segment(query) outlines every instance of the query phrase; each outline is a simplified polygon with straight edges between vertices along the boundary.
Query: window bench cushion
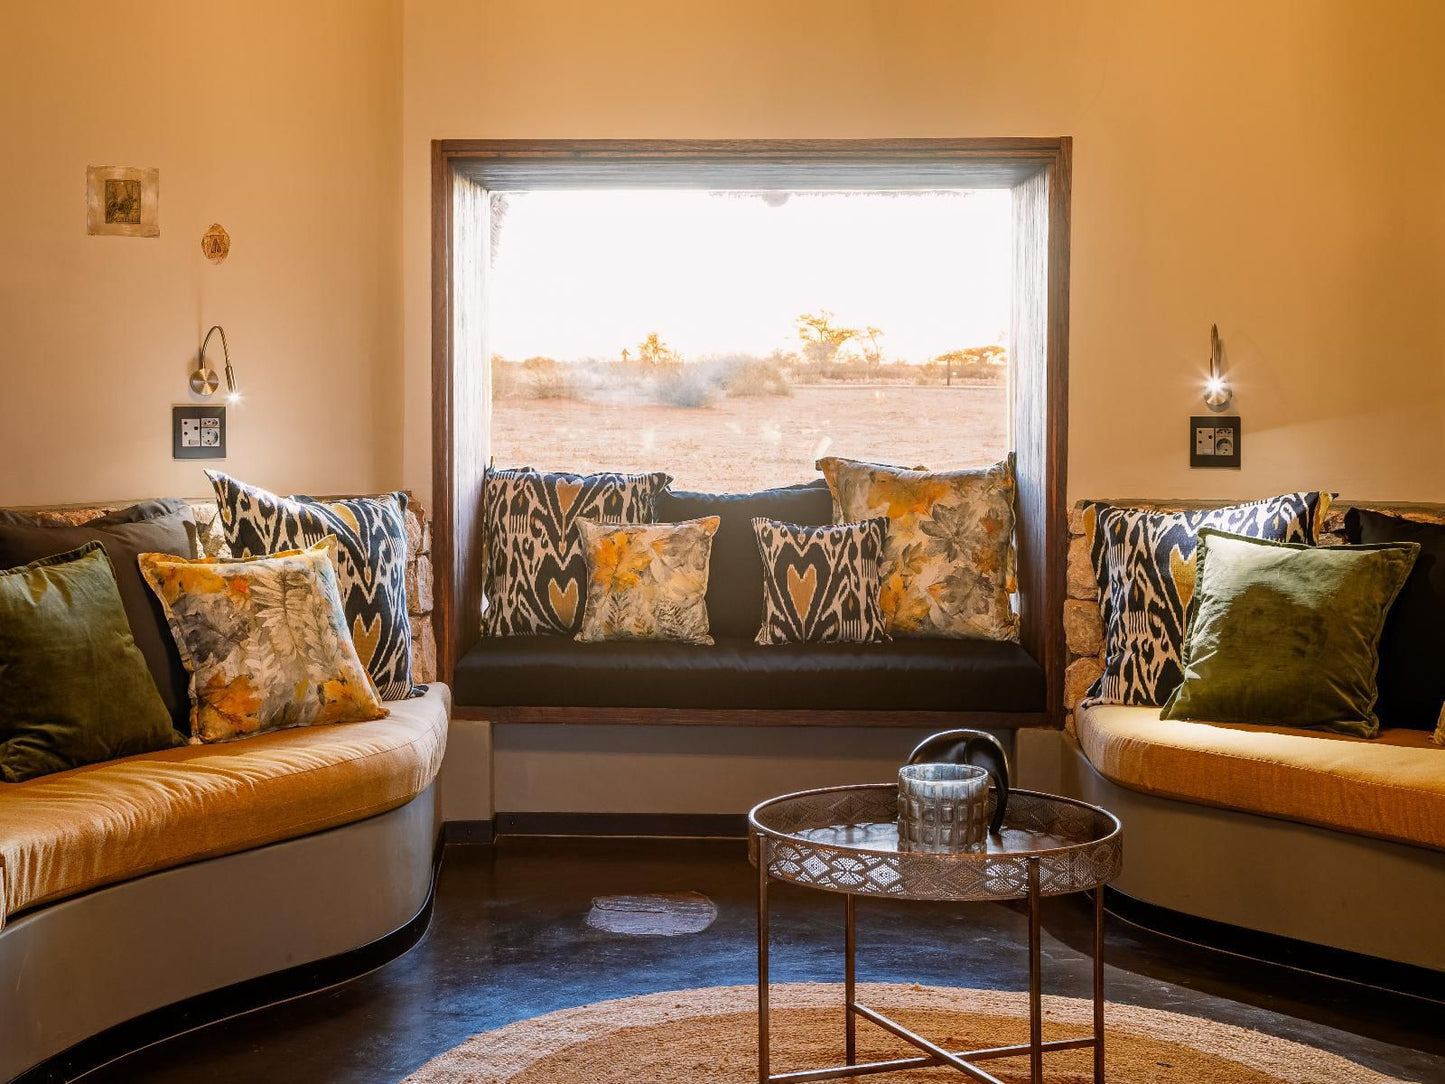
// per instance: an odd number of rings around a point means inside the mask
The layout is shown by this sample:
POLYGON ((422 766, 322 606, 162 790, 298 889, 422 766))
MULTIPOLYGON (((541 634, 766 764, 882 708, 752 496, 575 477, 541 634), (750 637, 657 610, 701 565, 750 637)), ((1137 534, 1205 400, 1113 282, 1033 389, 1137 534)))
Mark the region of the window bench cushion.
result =
POLYGON ((1429 732, 1401 728, 1385 729, 1373 740, 1311 730, 1159 719, 1159 708, 1095 704, 1081 709, 1075 720, 1079 741, 1094 768, 1115 784, 1154 795, 1269 816, 1416 845, 1445 849, 1445 750, 1432 744, 1429 732))
POLYGON ((745 637, 720 637, 712 647, 673 643, 578 643, 563 637, 482 637, 457 664, 454 679, 456 701, 460 707, 534 707, 991 712, 1042 712, 1047 710, 1043 669, 1019 644, 999 641, 906 639, 886 643, 758 645, 745 637))
POLYGON ((82 767, 22 783, 0 785, 0 870, 4 916, 101 886, 203 859, 233 853, 351 823, 405 804, 431 784, 442 762, 451 712, 447 687, 433 684, 423 697, 388 703, 391 714, 380 720, 275 731, 226 744, 185 746, 82 767))

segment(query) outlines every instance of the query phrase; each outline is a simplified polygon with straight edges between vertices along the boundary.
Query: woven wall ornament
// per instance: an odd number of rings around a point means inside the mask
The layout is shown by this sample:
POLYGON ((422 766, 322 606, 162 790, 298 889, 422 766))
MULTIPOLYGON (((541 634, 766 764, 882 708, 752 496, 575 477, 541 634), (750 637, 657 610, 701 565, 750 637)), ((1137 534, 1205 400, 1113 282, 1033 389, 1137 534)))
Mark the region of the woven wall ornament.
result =
POLYGON ((213 223, 205 232, 201 239, 201 249, 206 258, 214 264, 220 264, 226 259, 230 251, 231 239, 224 227, 217 223, 213 223))

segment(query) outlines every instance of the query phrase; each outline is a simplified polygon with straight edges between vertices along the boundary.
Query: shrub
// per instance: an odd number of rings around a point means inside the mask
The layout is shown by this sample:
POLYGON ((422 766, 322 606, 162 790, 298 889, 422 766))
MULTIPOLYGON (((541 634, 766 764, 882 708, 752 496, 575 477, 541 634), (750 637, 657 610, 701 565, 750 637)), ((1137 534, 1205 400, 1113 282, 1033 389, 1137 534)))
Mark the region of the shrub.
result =
POLYGON ((522 389, 520 364, 508 361, 494 355, 491 360, 490 372, 491 394, 494 401, 516 398, 522 389))
POLYGON ((921 385, 942 384, 944 380, 944 365, 935 361, 930 361, 916 367, 915 383, 921 385))
POLYGON ((724 369, 720 383, 730 397, 768 396, 792 396, 793 390, 784 372, 785 359, 779 357, 763 358, 752 355, 738 355, 719 360, 724 369))
POLYGON ((677 368, 658 378, 655 388, 656 400, 663 404, 685 408, 701 408, 711 406, 717 394, 717 383, 703 365, 677 368))
POLYGON ((570 367, 547 357, 531 357, 522 362, 522 369, 526 376, 528 394, 530 398, 542 400, 551 399, 580 399, 578 383, 570 367))

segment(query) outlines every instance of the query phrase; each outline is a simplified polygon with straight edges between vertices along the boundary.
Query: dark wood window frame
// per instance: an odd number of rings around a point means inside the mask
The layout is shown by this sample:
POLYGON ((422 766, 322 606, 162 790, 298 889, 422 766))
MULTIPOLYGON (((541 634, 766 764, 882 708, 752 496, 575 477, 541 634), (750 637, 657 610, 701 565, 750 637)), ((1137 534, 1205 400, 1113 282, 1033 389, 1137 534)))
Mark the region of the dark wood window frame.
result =
POLYGON ((1008 188, 1014 192, 1014 294, 1011 342, 1012 435, 1017 464, 1022 643, 1046 670, 1050 724, 1062 725, 1064 654, 1062 618, 1067 538, 1067 403, 1071 139, 1061 137, 1014 139, 756 140, 695 141, 607 140, 439 140, 432 143, 432 241, 433 553, 440 620, 438 662, 443 681, 479 633, 479 616, 482 593, 481 488, 487 458, 486 421, 490 404, 482 307, 458 302, 485 296, 490 228, 490 191, 595 186, 769 189, 1008 188))

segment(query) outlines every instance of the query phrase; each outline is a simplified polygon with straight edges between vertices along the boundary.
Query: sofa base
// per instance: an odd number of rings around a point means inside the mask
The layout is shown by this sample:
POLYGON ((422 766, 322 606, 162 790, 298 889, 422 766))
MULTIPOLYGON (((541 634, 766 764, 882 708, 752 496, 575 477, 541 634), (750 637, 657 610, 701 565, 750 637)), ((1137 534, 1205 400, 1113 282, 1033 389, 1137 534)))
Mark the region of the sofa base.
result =
POLYGON ((1438 919, 1445 896, 1445 852, 1386 841, 1279 819, 1159 797, 1121 787, 1100 775, 1071 735, 1064 735, 1060 785, 1063 793, 1106 808, 1120 818, 1124 831, 1124 869, 1113 886, 1126 897, 1185 916, 1432 971, 1445 972, 1445 928, 1438 919))
POLYGON ((1126 923, 1199 948, 1363 986, 1445 1005, 1445 972, 1425 968, 1199 918, 1138 900, 1110 887, 1106 889, 1105 905, 1108 913, 1126 923))
POLYGON ((0 1014, 0 1079, 35 1084, 63 1081, 165 1037, 359 975, 404 952, 422 936, 428 922, 441 836, 435 783, 403 807, 317 834, 167 870, 88 893, 12 919, 0 934, 0 973, 15 979, 6 992, 7 1011, 0 1014))

